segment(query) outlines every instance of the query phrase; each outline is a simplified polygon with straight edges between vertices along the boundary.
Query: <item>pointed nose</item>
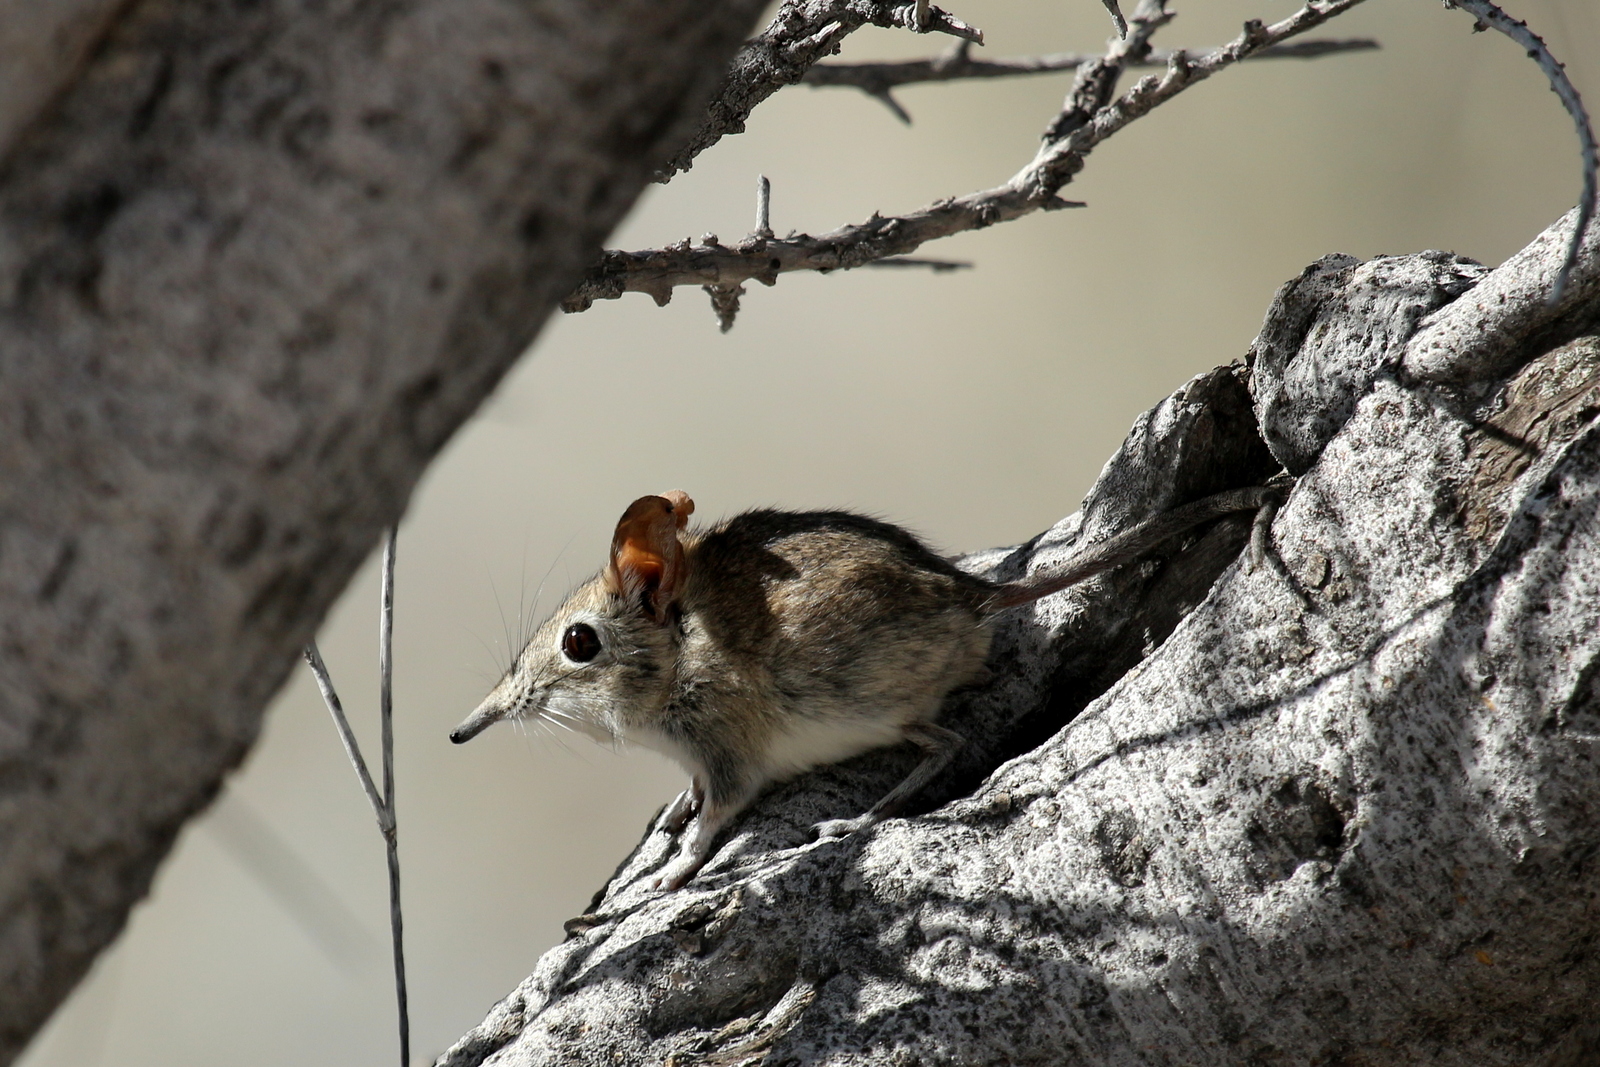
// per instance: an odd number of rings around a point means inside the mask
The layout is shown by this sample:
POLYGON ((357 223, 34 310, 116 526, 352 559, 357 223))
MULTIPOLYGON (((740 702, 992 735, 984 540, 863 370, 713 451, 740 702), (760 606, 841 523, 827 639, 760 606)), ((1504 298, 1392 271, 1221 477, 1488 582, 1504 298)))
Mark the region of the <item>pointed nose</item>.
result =
POLYGON ((473 738, 495 722, 504 717, 505 711, 499 704, 491 699, 485 701, 463 722, 452 731, 449 736, 451 741, 456 744, 461 744, 473 738))

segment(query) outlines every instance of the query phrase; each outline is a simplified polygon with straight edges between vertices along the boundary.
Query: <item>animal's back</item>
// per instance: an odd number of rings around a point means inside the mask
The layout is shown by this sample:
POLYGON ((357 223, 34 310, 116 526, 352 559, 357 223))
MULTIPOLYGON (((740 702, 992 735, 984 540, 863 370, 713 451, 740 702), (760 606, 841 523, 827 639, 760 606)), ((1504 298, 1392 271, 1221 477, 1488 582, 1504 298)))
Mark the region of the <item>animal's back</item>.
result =
MULTIPOLYGON (((898 527, 846 512, 789 512, 762 510, 744 513, 708 529, 695 540, 690 583, 683 606, 716 645, 738 663, 739 670, 764 673, 772 691, 793 720, 788 732, 801 736, 828 722, 836 730, 851 720, 897 730, 900 724, 931 719, 947 691, 970 680, 980 670, 991 636, 978 609, 995 587, 962 571, 898 527)), ((812 743, 797 737, 791 743, 810 750, 812 743)))

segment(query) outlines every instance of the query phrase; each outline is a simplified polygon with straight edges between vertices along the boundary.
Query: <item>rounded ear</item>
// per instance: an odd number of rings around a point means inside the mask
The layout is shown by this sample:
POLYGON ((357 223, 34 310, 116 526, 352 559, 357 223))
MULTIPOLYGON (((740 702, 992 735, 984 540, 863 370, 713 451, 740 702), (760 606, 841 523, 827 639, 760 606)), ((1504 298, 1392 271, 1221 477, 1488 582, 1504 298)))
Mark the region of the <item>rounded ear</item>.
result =
POLYGON ((693 501, 680 489, 663 494, 640 497, 631 504, 618 522, 611 546, 609 563, 604 573, 606 584, 612 591, 632 600, 637 597, 642 608, 658 623, 665 623, 671 606, 681 593, 687 574, 687 561, 679 536, 694 508, 693 501))

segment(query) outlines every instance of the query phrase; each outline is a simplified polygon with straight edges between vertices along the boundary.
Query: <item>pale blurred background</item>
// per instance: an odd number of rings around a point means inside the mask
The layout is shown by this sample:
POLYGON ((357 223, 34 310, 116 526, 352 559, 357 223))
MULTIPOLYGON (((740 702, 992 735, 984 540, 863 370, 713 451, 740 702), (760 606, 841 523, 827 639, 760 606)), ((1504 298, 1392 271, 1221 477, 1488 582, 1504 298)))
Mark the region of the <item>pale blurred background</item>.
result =
MULTIPOLYGON (((706 519, 760 504, 862 508, 913 527, 950 552, 1020 541, 1071 511, 1135 416, 1197 373, 1243 355, 1277 286, 1326 252, 1372 255, 1444 248, 1496 264, 1575 202, 1580 181, 1573 129, 1538 71, 1512 43, 1427 0, 1371 0, 1323 32, 1381 38, 1382 52, 1249 64, 1198 86, 1102 146, 1067 194, 1089 208, 1036 216, 925 248, 923 254, 970 259, 977 269, 953 274, 879 270, 783 278, 774 290, 752 285, 734 331, 720 336, 703 293, 685 289, 663 310, 639 294, 552 322, 529 354, 435 463, 413 499, 400 536, 396 633, 397 777, 415 1060, 430 1062, 520 981, 636 841, 648 817, 681 786, 682 772, 657 757, 499 727, 461 749, 445 738, 508 663, 507 642, 543 585, 539 614, 602 562, 612 524, 639 493, 685 488, 706 519)), ((299 668, 269 714, 260 743, 211 812, 188 828, 125 932, 23 1058, 26 1067, 315 1064, 392 1065, 396 1057, 382 842, 307 671, 299 668)), ((713 231, 731 242, 751 227, 756 175, 772 178, 774 228, 817 231, 1000 183, 1028 159, 1070 80, 1055 76, 902 89, 913 128, 853 89, 786 89, 670 186, 652 189, 610 244, 636 249, 713 231)), ((953 0, 952 11, 986 31, 990 56, 1098 48, 1110 26, 1098 0, 953 0)), ((377 569, 372 561, 327 620, 320 645, 374 761, 377 569)), ((1592 0, 1516 0, 1505 5, 1542 31, 1581 89, 1600 101, 1600 6, 1592 0)), ((1282 18, 1290 0, 1174 0, 1179 17, 1157 44, 1198 48, 1224 42, 1246 17, 1282 18)), ((926 55, 948 41, 866 30, 847 41, 845 60, 926 55)))

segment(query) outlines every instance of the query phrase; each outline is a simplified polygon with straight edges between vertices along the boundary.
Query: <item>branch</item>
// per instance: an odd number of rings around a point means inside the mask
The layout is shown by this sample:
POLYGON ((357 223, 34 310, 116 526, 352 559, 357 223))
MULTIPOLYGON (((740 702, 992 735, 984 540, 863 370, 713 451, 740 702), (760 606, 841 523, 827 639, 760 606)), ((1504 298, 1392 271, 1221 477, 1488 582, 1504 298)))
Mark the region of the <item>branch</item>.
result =
POLYGON ((381 764, 384 794, 380 797, 336 692, 330 674, 314 641, 305 645, 304 656, 312 670, 350 760, 375 813, 386 846, 400 1059, 401 1067, 410 1067, 410 1046, 408 996, 404 960, 393 755, 392 696, 392 652, 394 573, 398 527, 390 526, 386 533, 382 560, 379 649, 380 692, 379 699, 381 764))
POLYGON ((261 717, 296 656, 440 450, 512 366, 651 175, 697 124, 730 59, 757 26, 764 0, 616 0, 586 5, 579 25, 570 0, 427 0, 365 5, 354 19, 348 5, 75 3, 7 5, 3 114, 26 112, 26 136, 11 135, 0 180, 0 372, 0 778, 0 1063, 10 1063, 120 929, 189 819, 210 804, 259 736, 261 717), (226 352, 203 373, 155 353, 226 352), (71 65, 53 72, 13 64, 13 48, 71 65), (183 205, 273 204, 272 211, 191 210, 183 205), (73 8, 72 27, 33 11, 73 8), (230 307, 227 317, 182 314, 189 307, 230 307))
POLYGON ((380 599, 380 716, 384 803, 388 816, 388 828, 385 837, 390 904, 393 960, 396 993, 400 1067, 411 1067, 407 982, 403 946, 403 929, 393 753, 392 650, 394 584, 397 538, 397 526, 389 526, 384 542, 380 599))
POLYGON ((1119 7, 1118 0, 1102 0, 1104 6, 1111 17, 1120 37, 1126 37, 1128 30, 1128 24, 1119 7))
POLYGON ((304 657, 310 667, 333 720, 348 757, 378 821, 380 832, 388 837, 392 816, 376 788, 332 681, 331 676, 313 640, 305 646, 304 657))
POLYGON ((1526 23, 1509 16, 1490 0, 1445 0, 1445 6, 1466 10, 1478 19, 1476 30, 1493 28, 1521 45, 1546 75, 1552 90, 1560 99, 1574 123, 1580 143, 1583 172, 1583 182, 1576 223, 1569 241, 1566 256, 1553 284, 1547 300, 1552 306, 1560 300, 1578 256, 1584 235, 1595 208, 1597 191, 1596 175, 1600 165, 1600 157, 1591 123, 1576 89, 1566 75, 1564 66, 1554 58, 1541 38, 1530 30, 1526 23))
POLYGON ((798 83, 816 61, 836 53, 845 37, 865 25, 904 29, 919 33, 936 32, 982 44, 983 33, 925 0, 895 3, 890 0, 786 0, 765 30, 745 44, 735 56, 701 123, 685 145, 657 173, 655 179, 661 183, 690 168, 695 157, 726 135, 744 132, 744 122, 755 107, 783 87, 798 83))
MULTIPOLYGON (((905 85, 961 80, 1001 78, 1072 71, 1101 57, 1093 53, 1060 53, 993 60, 972 60, 968 41, 960 41, 941 56, 917 60, 856 63, 820 63, 812 67, 801 80, 812 87, 854 87, 885 104, 901 121, 910 124, 910 117, 892 95, 892 90, 905 85)), ((1315 58, 1329 54, 1378 49, 1380 43, 1370 38, 1322 39, 1268 47, 1251 54, 1250 59, 1315 58)), ((1125 61, 1124 67, 1165 67, 1170 63, 1173 52, 1153 51, 1141 59, 1125 61)))
POLYGON ((1164 12, 1164 0, 1147 0, 1132 18, 1128 37, 1112 42, 1105 55, 1080 68, 1073 90, 1033 160, 1003 185, 934 203, 904 215, 885 217, 875 214, 864 223, 848 225, 820 235, 792 234, 782 239, 753 234, 733 246, 722 246, 712 234, 693 246, 688 238, 664 248, 632 252, 607 250, 560 306, 567 312, 585 311, 597 299, 616 299, 626 292, 646 292, 661 306, 670 301, 674 287, 686 285, 732 287, 753 279, 770 287, 783 272, 847 270, 890 257, 910 254, 927 242, 1023 217, 1037 211, 1084 206, 1058 197, 1057 191, 1071 181, 1096 145, 1196 83, 1334 18, 1363 0, 1311 0, 1297 12, 1269 27, 1252 19, 1231 43, 1193 59, 1181 50, 1171 54, 1163 77, 1147 76, 1118 98, 1112 96, 1121 68, 1148 58, 1150 35, 1172 17, 1164 12))

